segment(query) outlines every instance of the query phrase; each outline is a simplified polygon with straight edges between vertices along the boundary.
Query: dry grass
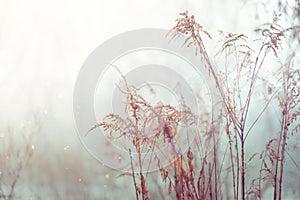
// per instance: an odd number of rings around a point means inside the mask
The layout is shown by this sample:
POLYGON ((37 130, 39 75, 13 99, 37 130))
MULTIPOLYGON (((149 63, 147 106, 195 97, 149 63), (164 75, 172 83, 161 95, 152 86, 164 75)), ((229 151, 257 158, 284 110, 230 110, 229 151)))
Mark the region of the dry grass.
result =
MULTIPOLYGON (((220 94, 224 108, 222 112, 223 124, 223 129, 217 130, 207 121, 202 122, 208 127, 204 134, 205 140, 196 139, 186 152, 182 151, 176 143, 175 139, 182 127, 187 128, 198 123, 201 119, 187 106, 182 104, 180 109, 160 103, 153 105, 142 97, 134 86, 129 86, 126 82, 126 87, 121 89, 126 97, 126 109, 127 117, 122 117, 114 113, 107 115, 103 121, 93 127, 90 131, 94 130, 98 127, 102 127, 109 137, 125 139, 131 142, 135 149, 128 149, 128 153, 131 163, 131 175, 136 193, 136 199, 150 199, 151 193, 148 188, 150 177, 147 166, 143 161, 143 152, 154 155, 152 162, 156 162, 160 175, 162 184, 155 183, 162 196, 167 195, 177 199, 261 199, 267 189, 272 188, 274 200, 283 198, 284 167, 287 154, 299 171, 299 163, 288 153, 289 138, 299 133, 300 127, 299 119, 300 109, 300 74, 297 48, 299 48, 299 33, 300 27, 292 23, 287 27, 280 26, 280 19, 276 15, 271 23, 267 23, 256 29, 260 39, 258 48, 249 46, 249 38, 243 34, 220 32, 220 50, 215 54, 222 62, 216 68, 212 63, 205 47, 203 36, 212 38, 208 32, 196 21, 195 17, 185 12, 181 14, 170 34, 172 38, 184 36, 187 40, 182 44, 196 48, 196 52, 210 74, 220 94), (281 127, 271 138, 265 141, 265 148, 260 152, 256 152, 250 155, 246 154, 249 147, 247 140, 250 134, 254 134, 254 129, 258 124, 271 103, 277 105, 280 110, 279 120, 281 127), (272 84, 262 77, 261 70, 265 67, 267 58, 271 58, 276 60, 278 70, 275 71, 276 85, 272 84), (162 161, 155 153, 159 143, 166 143, 172 148, 172 155, 168 166, 163 166, 162 161), (252 106, 254 98, 258 91, 257 84, 262 81, 269 86, 264 96, 268 96, 260 110, 252 106), (216 140, 216 135, 224 135, 227 140, 225 148, 221 148, 216 140), (200 148, 213 143, 213 152, 208 152, 200 148), (251 168, 251 163, 255 160, 258 164, 256 170, 251 168), (137 156, 137 161, 133 157, 133 151, 137 156), (255 119, 249 120, 250 114, 255 119), (149 136, 149 131, 155 133, 149 136)), ((299 9, 300 3, 294 5, 296 17, 300 17, 299 9)), ((122 75, 125 81, 126 77, 122 75)))
POLYGON ((3 134, 1 139, 0 160, 0 199, 9 200, 17 198, 16 194, 16 189, 20 181, 22 172, 31 158, 34 150, 34 146, 32 144, 32 134, 27 132, 26 128, 22 128, 21 130, 17 132, 9 129, 1 134, 3 134), (20 136, 22 141, 17 143, 17 141, 20 136))

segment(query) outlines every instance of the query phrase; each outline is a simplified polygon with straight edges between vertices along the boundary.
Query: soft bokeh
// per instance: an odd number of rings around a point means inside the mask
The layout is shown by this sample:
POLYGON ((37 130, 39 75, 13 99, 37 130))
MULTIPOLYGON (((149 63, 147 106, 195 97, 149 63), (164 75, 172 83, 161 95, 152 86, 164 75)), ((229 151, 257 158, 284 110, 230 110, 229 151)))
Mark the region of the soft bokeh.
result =
MULTIPOLYGON (((16 185, 15 196, 21 199, 124 199, 124 193, 127 199, 134 199, 134 189, 131 185, 131 179, 124 177, 118 177, 119 173, 101 165, 86 152, 78 138, 73 117, 73 88, 80 68, 87 56, 100 44, 115 35, 130 30, 142 28, 157 28, 170 29, 174 25, 174 21, 180 12, 187 10, 195 15, 198 21, 204 25, 215 39, 218 34, 218 30, 241 32, 251 35, 254 27, 259 23, 256 17, 257 9, 263 9, 253 1, 226 0, 192 0, 188 1, 178 0, 151 1, 131 0, 126 1, 116 0, 105 1, 101 0, 72 1, 68 0, 63 1, 55 0, 50 1, 40 0, 0 0, 0 91, 1 95, 0 104, 0 152, 3 156, 0 166, 0 182, 10 185, 11 177, 16 175, 3 175, 12 170, 14 174, 20 172, 20 176, 16 185)), ((216 43, 208 44, 213 51, 216 43)))

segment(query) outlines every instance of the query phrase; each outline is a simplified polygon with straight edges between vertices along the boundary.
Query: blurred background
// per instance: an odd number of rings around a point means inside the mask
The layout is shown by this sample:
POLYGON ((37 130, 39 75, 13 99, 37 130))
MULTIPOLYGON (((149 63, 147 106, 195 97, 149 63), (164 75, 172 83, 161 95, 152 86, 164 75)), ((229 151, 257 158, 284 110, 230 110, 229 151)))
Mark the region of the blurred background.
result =
MULTIPOLYGON (((251 35, 256 25, 269 17, 268 15, 258 16, 259 11, 267 9, 256 1, 236 0, 191 0, 187 1, 179 0, 150 1, 130 0, 126 1, 114 0, 107 1, 99 0, 74 1, 68 0, 62 1, 54 0, 50 1, 40 0, 0 0, 0 122, 0 192, 13 196, 17 199, 123 199, 126 192, 126 199, 134 199, 134 189, 131 185, 131 179, 127 177, 118 177, 119 173, 104 166, 92 158, 82 146, 78 137, 73 117, 73 90, 77 75, 85 59, 100 44, 113 36, 129 30, 144 28, 156 28, 171 29, 179 13, 188 9, 215 39, 219 30, 239 32, 251 35)), ((216 39, 208 44, 209 50, 214 51, 216 39)))

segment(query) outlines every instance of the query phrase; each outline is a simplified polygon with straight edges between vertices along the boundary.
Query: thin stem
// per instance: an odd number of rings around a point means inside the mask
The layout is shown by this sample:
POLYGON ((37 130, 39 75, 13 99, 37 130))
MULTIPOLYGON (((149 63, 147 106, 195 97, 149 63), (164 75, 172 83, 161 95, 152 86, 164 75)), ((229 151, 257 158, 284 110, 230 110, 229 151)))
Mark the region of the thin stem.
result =
POLYGON ((133 165, 132 157, 132 153, 130 148, 129 151, 130 161, 132 173, 134 186, 135 188, 136 200, 139 200, 139 194, 138 190, 139 191, 136 181, 135 173, 133 165))
POLYGON ((216 141, 215 134, 213 134, 214 150, 213 149, 214 155, 214 180, 215 178, 214 183, 215 181, 214 185, 215 189, 214 187, 215 191, 214 192, 215 194, 215 199, 217 200, 218 198, 217 187, 218 189, 217 184, 218 186, 217 170, 217 154, 216 141))
POLYGON ((234 196, 234 200, 237 200, 237 195, 236 186, 235 182, 236 183, 235 173, 234 162, 233 153, 232 144, 233 140, 232 140, 230 131, 229 130, 229 124, 228 120, 229 120, 227 117, 227 121, 226 130, 229 142, 230 157, 231 165, 233 187, 234 196))
POLYGON ((241 144, 241 156, 242 162, 241 175, 241 179, 242 199, 245 200, 245 178, 246 180, 245 173, 245 157, 244 146, 244 142, 242 139, 241 144))
POLYGON ((291 160, 299 172, 300 174, 300 167, 295 160, 286 149, 285 152, 291 160))
POLYGON ((245 141, 248 136, 250 132, 257 122, 268 107, 271 102, 271 101, 277 93, 278 92, 280 88, 278 88, 273 94, 264 107, 255 120, 252 124, 247 131, 245 137, 245 141))
POLYGON ((244 129, 249 110, 251 99, 254 88, 258 75, 259 72, 269 51, 269 48, 266 49, 264 54, 259 65, 258 66, 258 61, 261 53, 263 49, 263 47, 262 46, 256 58, 256 59, 254 67, 253 72, 251 79, 250 87, 249 88, 248 93, 244 107, 245 108, 243 112, 242 113, 241 121, 242 127, 242 129, 244 129))

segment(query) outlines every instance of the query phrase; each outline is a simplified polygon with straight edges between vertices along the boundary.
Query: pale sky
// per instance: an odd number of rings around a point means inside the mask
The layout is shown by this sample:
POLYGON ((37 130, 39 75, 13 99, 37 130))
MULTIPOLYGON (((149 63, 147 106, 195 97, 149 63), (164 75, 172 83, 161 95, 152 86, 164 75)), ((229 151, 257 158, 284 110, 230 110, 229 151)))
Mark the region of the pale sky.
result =
POLYGON ((21 124, 26 124, 32 113, 37 113, 45 119, 47 130, 46 136, 51 133, 51 137, 64 135, 72 140, 76 140, 72 110, 72 98, 74 85, 78 71, 86 58, 100 44, 113 36, 129 30, 144 28, 156 28, 171 29, 179 13, 186 10, 195 15, 199 22, 216 38, 218 30, 246 32, 253 29, 253 12, 254 8, 253 4, 235 0, 188 1, 178 0, 156 0, 148 1, 134 0, 122 1, 118 0, 104 1, 89 0, 85 1, 73 1, 69 0, 63 1, 55 0, 51 1, 37 0, 0 0, 0 87, 1 97, 0 104, 1 112, 0 116, 1 122, 1 129, 5 129, 9 126, 17 126, 21 124))

